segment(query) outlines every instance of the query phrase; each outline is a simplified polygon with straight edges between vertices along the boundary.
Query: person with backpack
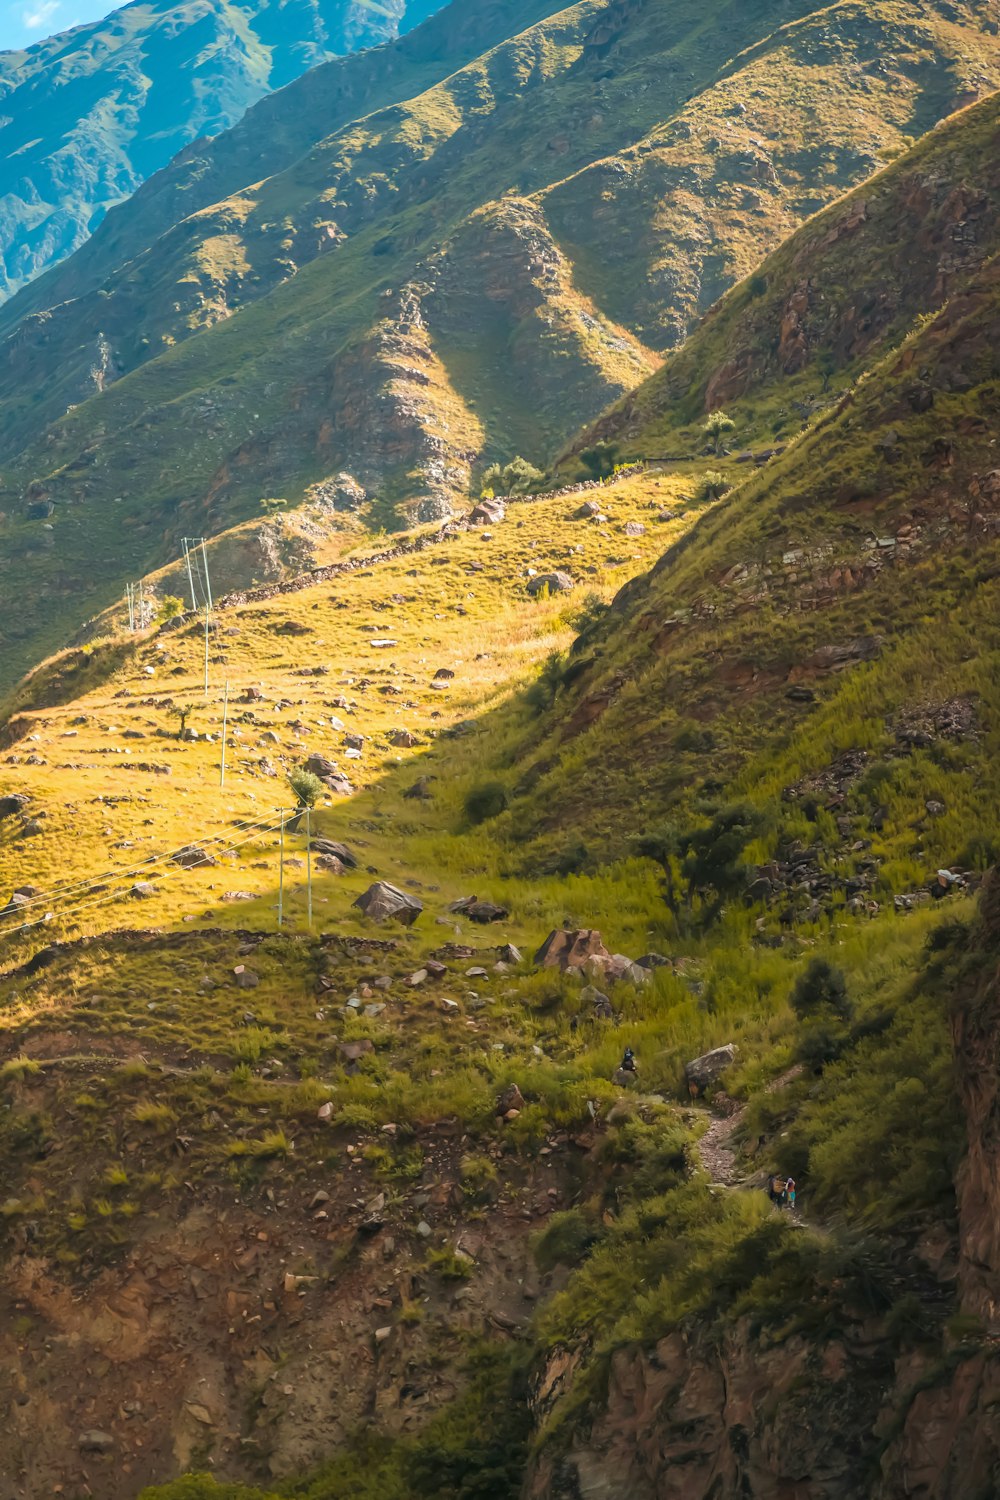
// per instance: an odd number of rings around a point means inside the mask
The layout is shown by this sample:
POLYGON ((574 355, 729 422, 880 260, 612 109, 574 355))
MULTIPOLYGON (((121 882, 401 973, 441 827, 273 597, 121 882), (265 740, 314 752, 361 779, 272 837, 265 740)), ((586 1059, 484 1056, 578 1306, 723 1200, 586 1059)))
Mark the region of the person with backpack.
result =
POLYGON ((626 1046, 620 1067, 621 1071, 630 1072, 634 1074, 638 1071, 634 1052, 630 1046, 626 1046))
POLYGON ((796 1184, 794 1179, 790 1177, 786 1180, 783 1196, 783 1205, 793 1211, 795 1210, 796 1196, 796 1184))

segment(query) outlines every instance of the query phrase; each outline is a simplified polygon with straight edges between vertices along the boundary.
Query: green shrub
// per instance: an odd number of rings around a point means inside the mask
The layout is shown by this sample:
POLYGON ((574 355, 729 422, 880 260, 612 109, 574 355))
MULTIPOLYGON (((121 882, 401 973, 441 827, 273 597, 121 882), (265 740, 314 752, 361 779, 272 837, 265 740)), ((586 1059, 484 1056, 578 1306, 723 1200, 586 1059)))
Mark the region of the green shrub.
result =
POLYGON ((573 1208, 552 1215, 531 1242, 536 1263, 541 1271, 547 1273, 559 1265, 574 1267, 580 1264, 599 1237, 599 1233, 583 1209, 573 1208))
POLYGON ((474 826, 496 817, 509 806, 508 792, 504 784, 498 780, 492 780, 470 788, 464 800, 464 811, 467 821, 474 826))

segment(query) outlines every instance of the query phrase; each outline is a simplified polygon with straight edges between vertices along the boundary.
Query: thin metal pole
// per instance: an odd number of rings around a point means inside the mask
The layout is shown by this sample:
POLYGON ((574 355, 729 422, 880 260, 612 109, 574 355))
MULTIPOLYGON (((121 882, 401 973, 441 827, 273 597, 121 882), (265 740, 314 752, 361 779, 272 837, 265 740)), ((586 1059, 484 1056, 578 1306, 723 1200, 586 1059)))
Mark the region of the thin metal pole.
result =
POLYGON ((126 601, 128 610, 129 622, 129 628, 132 633, 135 629, 135 624, 133 594, 132 590, 133 586, 130 583, 126 585, 126 601))
POLYGON ((283 811, 279 810, 280 823, 279 846, 279 892, 278 915, 278 927, 281 928, 283 924, 283 879, 284 857, 284 836, 285 816, 283 811))
POLYGON ((183 554, 187 569, 192 603, 192 611, 196 610, 197 606, 195 591, 193 572, 191 562, 190 551, 187 538, 182 540, 183 554))
POLYGON ((224 786, 225 779, 226 759, 227 723, 229 681, 226 679, 224 687, 224 696, 223 719, 220 776, 220 786, 224 786))
POLYGON ((138 601, 137 628, 142 629, 145 627, 145 605, 143 583, 141 578, 138 585, 138 601))
POLYGON ((209 641, 210 611, 206 607, 205 618, 205 640, 204 663, 204 692, 207 699, 209 688, 209 641))
POLYGON ((307 806, 305 811, 307 846, 306 852, 307 874, 307 925, 311 931, 313 918, 312 913, 311 857, 311 808, 307 806))
POLYGON ((205 578, 206 593, 209 611, 213 608, 213 603, 209 575, 209 570, 206 543, 204 537, 201 541, 202 558, 205 578))

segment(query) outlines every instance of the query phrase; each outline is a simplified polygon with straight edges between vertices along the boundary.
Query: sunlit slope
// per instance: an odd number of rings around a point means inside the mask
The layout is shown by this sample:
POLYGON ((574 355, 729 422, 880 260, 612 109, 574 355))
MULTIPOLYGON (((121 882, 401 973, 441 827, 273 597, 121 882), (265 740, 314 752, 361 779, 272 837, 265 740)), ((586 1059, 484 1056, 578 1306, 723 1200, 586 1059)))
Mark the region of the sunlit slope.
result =
MULTIPOLYGON (((647 373, 714 299, 807 216, 900 151, 908 139, 993 80, 998 43, 977 6, 795 6, 777 30, 770 6, 719 6, 710 23, 695 5, 574 5, 496 43, 494 11, 482 13, 483 54, 427 88, 428 59, 413 61, 422 91, 345 124, 341 95, 332 101, 332 134, 288 137, 299 158, 171 226, 158 219, 151 244, 129 239, 124 266, 111 253, 99 288, 26 319, 11 332, 0 410, 9 454, 6 543, 29 605, 8 623, 4 657, 15 672, 113 595, 81 563, 98 552, 127 576, 164 564, 182 533, 214 533, 254 515, 265 497, 297 502, 347 471, 363 486, 371 525, 442 514, 464 494, 487 458, 521 452, 538 464, 647 373)), ((313 97, 295 84, 259 116, 281 138, 277 114, 313 97)))

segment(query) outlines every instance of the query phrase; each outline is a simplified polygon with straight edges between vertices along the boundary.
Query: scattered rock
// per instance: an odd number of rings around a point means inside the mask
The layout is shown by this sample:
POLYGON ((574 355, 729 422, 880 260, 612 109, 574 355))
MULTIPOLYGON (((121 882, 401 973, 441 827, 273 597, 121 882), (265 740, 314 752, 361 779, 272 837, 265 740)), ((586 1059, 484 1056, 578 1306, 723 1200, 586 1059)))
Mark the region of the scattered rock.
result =
POLYGON ((388 736, 390 744, 397 748, 413 748, 421 746, 423 742, 409 730, 404 728, 391 731, 388 736))
POLYGON ((188 846, 176 852, 172 857, 174 863, 186 868, 196 868, 206 866, 215 866, 218 862, 213 856, 204 849, 193 846, 188 846))
POLYGON ((527 585, 527 591, 533 598, 546 589, 549 593, 556 593, 570 590, 575 586, 572 577, 562 570, 556 570, 552 572, 537 575, 529 579, 527 585))
POLYGON ((526 1102, 517 1084, 512 1082, 499 1095, 496 1106, 496 1115, 505 1117, 511 1109, 521 1112, 526 1106, 526 1102))
POLYGON ((377 880, 353 904, 372 920, 379 922, 390 919, 402 922, 406 925, 412 925, 422 912, 423 907, 420 901, 387 882, 377 880))
POLYGON ((507 909, 488 901, 480 901, 476 896, 471 896, 459 900, 450 904, 448 910, 466 916, 474 922, 485 925, 493 922, 506 920, 510 914, 507 909))
POLYGON ((517 965, 523 962, 523 956, 518 948, 512 944, 505 944, 498 948, 497 952, 499 960, 510 965, 517 965))
POLYGON ((80 1433, 77 1441, 78 1447, 82 1452, 105 1453, 112 1451, 115 1446, 115 1440, 112 1435, 97 1429, 91 1429, 80 1433))
POLYGON ((133 898, 142 900, 153 898, 156 894, 156 888, 154 884, 150 882, 139 881, 132 886, 129 894, 133 898))
POLYGON ((326 1122, 330 1120, 333 1114, 333 1103, 330 1101, 326 1101, 317 1109, 317 1118, 321 1121, 326 1122))
POLYGON ((259 976, 252 970, 241 964, 236 966, 233 971, 234 979, 237 986, 242 989, 255 989, 259 984, 259 976))
POLYGON ((596 959, 601 966, 611 960, 611 955, 604 946, 599 931, 583 929, 579 930, 553 930, 534 956, 534 963, 542 968, 579 969, 596 959))
POLYGON ((29 798, 23 794, 10 794, 0 798, 0 820, 13 816, 21 812, 29 804, 29 798))
POLYGON ((326 856, 336 860, 342 866, 349 869, 355 869, 358 865, 358 859, 347 846, 341 843, 321 838, 313 838, 310 843, 311 849, 319 855, 326 856))
POLYGON ((431 800, 430 780, 427 776, 422 776, 402 793, 404 799, 415 800, 431 800))

